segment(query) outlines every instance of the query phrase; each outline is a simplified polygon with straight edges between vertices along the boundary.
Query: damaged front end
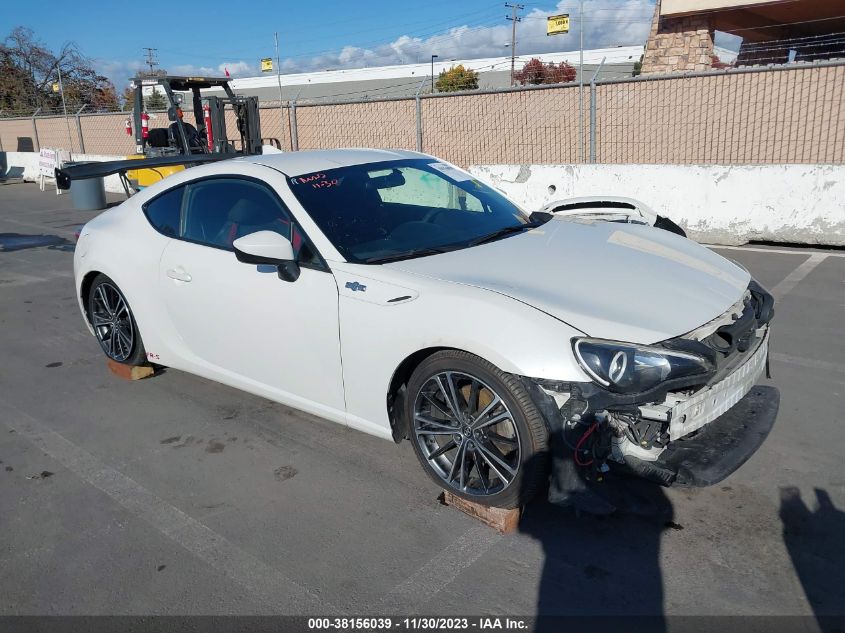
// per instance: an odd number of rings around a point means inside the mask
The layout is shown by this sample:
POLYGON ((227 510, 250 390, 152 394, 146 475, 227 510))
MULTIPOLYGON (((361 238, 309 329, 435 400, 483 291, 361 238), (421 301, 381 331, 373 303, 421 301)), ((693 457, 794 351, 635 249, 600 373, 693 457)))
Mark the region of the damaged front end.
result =
POLYGON ((573 352, 592 382, 564 382, 524 379, 553 432, 554 469, 550 494, 566 504, 568 492, 577 497, 588 489, 595 492, 610 474, 632 474, 666 486, 705 486, 718 483, 742 465, 760 446, 774 424, 780 400, 776 389, 754 385, 768 367, 769 323, 774 313, 772 296, 752 279, 742 298, 716 319, 684 335, 650 346, 583 338, 573 339, 573 352))

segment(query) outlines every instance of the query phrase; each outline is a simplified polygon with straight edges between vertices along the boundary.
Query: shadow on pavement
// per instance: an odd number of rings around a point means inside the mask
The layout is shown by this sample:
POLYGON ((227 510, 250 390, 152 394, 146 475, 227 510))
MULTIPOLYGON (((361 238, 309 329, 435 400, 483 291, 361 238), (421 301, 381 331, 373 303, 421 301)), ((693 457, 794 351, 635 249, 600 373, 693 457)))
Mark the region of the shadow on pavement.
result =
POLYGON ((780 491, 780 517, 782 521, 784 541, 805 593, 823 631, 834 630, 845 631, 845 534, 845 512, 835 507, 827 491, 815 488, 816 508, 812 511, 802 498, 799 490, 794 487, 782 487, 780 491))
POLYGON ((14 233, 0 233, 0 252, 10 252, 34 248, 45 247, 69 252, 73 251, 74 245, 68 240, 59 236, 43 234, 35 235, 29 235, 14 233))
POLYGON ((558 631, 579 626, 579 615, 585 618, 580 623, 586 625, 595 616, 602 616, 602 631, 615 620, 623 630, 665 631, 663 585, 660 563, 660 542, 663 531, 684 528, 672 522, 673 514, 672 505, 661 487, 646 481, 625 478, 609 484, 622 486, 625 492, 636 496, 640 510, 647 508, 641 515, 618 511, 607 516, 590 515, 548 503, 546 491, 540 491, 534 501, 526 506, 519 525, 519 531, 538 540, 543 545, 544 561, 538 593, 536 612, 537 620, 536 631, 558 631), (577 616, 565 620, 553 616, 577 616), (630 620, 629 616, 648 616, 630 620))

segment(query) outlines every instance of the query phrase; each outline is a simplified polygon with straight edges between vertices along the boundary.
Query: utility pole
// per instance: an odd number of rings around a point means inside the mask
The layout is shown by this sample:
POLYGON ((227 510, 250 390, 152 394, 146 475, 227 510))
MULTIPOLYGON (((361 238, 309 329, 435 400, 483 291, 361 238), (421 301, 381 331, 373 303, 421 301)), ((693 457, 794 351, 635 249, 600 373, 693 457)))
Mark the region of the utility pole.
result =
POLYGON ((147 47, 143 47, 147 54, 146 62, 149 68, 149 72, 150 76, 155 76, 155 67, 159 64, 155 58, 155 52, 158 50, 155 48, 147 47))
POLYGON ((505 17, 512 22, 511 54, 511 62, 510 85, 514 85, 516 47, 516 24, 521 21, 521 17, 517 16, 517 12, 524 9, 524 5, 516 3, 505 3, 506 8, 510 8, 512 10, 512 14, 505 17))

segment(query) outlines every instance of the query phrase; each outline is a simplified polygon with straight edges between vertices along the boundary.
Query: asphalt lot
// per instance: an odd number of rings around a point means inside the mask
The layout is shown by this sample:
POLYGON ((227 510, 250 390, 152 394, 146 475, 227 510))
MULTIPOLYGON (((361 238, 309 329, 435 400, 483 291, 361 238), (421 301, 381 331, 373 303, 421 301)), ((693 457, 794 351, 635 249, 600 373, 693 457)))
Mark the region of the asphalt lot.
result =
POLYGON ((517 535, 501 536, 437 500, 438 490, 423 474, 408 443, 397 446, 232 389, 173 370, 147 380, 129 383, 113 376, 79 316, 72 281, 73 229, 94 214, 71 210, 70 197, 39 192, 35 185, 0 186, 0 492, 0 614, 470 614, 845 614, 845 294, 845 252, 761 247, 719 250, 744 265, 779 298, 774 324, 771 384, 781 389, 781 412, 773 434, 749 463, 720 485, 706 489, 667 491, 673 510, 672 522, 631 517, 585 518, 536 502, 527 509, 517 535), (36 247, 15 236, 47 236, 36 247))

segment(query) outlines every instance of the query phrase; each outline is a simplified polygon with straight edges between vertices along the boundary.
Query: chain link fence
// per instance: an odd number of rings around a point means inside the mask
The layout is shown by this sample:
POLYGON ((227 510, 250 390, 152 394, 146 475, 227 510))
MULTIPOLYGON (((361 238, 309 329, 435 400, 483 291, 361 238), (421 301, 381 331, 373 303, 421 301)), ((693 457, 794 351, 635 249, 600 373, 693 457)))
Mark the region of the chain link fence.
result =
MULTIPOLYGON (((285 150, 354 147, 417 149, 466 167, 473 164, 565 164, 578 162, 684 164, 845 163, 845 61, 827 61, 768 67, 754 67, 672 75, 652 75, 623 79, 598 79, 599 73, 581 90, 577 84, 549 85, 376 100, 349 100, 317 103, 261 102, 261 129, 265 142, 285 150), (583 120, 578 98, 583 95, 583 120)), ((126 112, 10 117, 0 111, 0 151, 38 151, 42 146, 92 154, 126 155, 134 152, 134 138, 125 133, 126 112)), ((153 112, 150 127, 167 127, 169 123, 165 112, 153 112)), ((233 112, 227 112, 227 129, 236 130, 233 112)))

